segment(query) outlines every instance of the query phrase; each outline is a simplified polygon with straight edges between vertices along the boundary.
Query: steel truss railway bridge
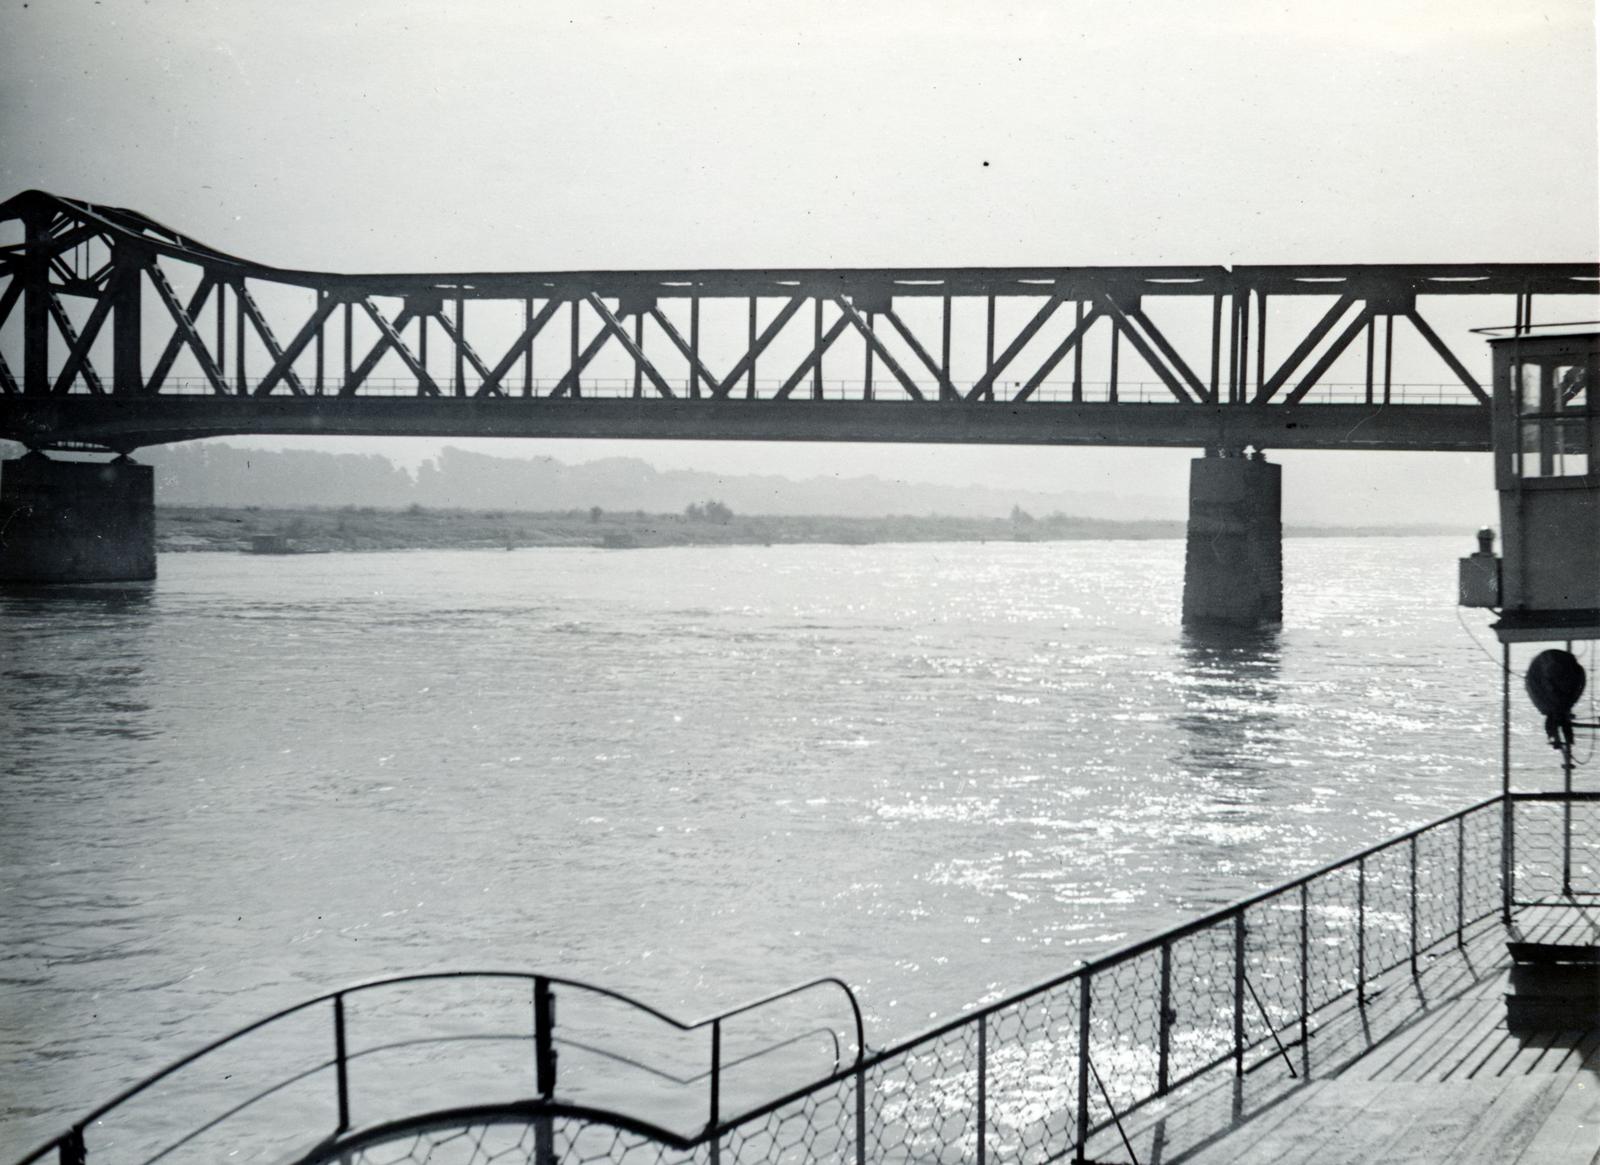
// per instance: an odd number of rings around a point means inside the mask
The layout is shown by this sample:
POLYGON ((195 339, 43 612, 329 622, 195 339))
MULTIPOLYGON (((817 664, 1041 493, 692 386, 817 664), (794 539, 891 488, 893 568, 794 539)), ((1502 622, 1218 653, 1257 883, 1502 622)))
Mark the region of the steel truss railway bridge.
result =
MULTIPOLYGON (((1519 264, 721 270, 349 275, 276 268, 220 252, 134 212, 27 190, 0 205, 0 435, 36 450, 87 449, 127 454, 145 445, 232 434, 489 436, 1179 446, 1229 454, 1260 449, 1487 450, 1490 430, 1480 340, 1437 316, 1470 303, 1472 324, 1531 324, 1537 298, 1542 318, 1586 316, 1600 291, 1595 262, 1519 264)), ((1216 457, 1238 465, 1206 472, 1251 478, 1196 486, 1196 493, 1264 498, 1262 514, 1213 513, 1225 525, 1277 523, 1277 467, 1256 458, 1216 457)), ((40 458, 13 474, 35 515, 50 507, 40 458)), ((0 551, 0 577, 15 576, 16 539, 0 551)))

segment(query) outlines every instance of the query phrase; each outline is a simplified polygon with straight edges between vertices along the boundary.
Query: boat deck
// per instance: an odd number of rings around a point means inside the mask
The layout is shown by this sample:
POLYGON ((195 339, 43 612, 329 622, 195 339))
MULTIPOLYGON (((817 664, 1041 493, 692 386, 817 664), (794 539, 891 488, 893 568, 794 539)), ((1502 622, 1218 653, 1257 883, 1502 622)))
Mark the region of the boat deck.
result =
POLYGON ((1600 1162, 1600 1024, 1518 1038, 1507 1030, 1505 996, 1510 964, 1505 942, 1594 943, 1600 940, 1600 904, 1523 908, 1508 930, 1496 920, 1473 929, 1462 942, 1427 961, 1414 977, 1405 968, 1370 983, 1365 1008, 1351 1001, 1315 1028, 1307 1045, 1296 1044, 1239 1079, 1228 1077, 1206 1091, 1142 1110, 1090 1140, 1090 1161, 1254 1165, 1269 1163, 1434 1162, 1557 1165, 1600 1162))

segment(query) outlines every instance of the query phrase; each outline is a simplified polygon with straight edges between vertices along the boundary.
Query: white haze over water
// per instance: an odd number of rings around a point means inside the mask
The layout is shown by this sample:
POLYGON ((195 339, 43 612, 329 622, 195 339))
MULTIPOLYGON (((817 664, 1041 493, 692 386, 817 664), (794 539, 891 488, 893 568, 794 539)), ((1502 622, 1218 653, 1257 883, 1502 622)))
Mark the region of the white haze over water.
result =
MULTIPOLYGON (((1104 519, 1182 518, 1186 515, 1189 463, 1196 454, 1188 450, 992 448, 937 446, 812 445, 801 454, 785 447, 759 443, 496 440, 232 438, 191 444, 269 451, 300 450, 380 455, 414 475, 448 447, 498 459, 550 458, 565 465, 588 466, 614 458, 636 458, 663 472, 690 471, 715 477, 768 479, 770 501, 749 506, 749 512, 866 514, 979 512, 1003 515, 1013 503, 1104 519), (840 485, 874 479, 845 502, 806 504, 802 498, 836 496, 836 490, 803 488, 818 479, 840 485), (927 499, 965 486, 993 501, 930 505, 927 499), (1003 471, 986 468, 1000 457, 1007 463, 1003 471)), ((1466 533, 1499 521, 1488 454, 1425 453, 1273 452, 1270 457, 1284 465, 1283 518, 1287 524, 1309 526, 1377 526, 1454 525, 1466 533)), ((507 496, 489 501, 474 499, 460 504, 540 509, 538 498, 507 496)), ((148 451, 140 457, 158 464, 185 454, 148 451)), ((331 493, 315 501, 334 506, 348 500, 331 493)), ((636 505, 652 509, 646 498, 636 505)))

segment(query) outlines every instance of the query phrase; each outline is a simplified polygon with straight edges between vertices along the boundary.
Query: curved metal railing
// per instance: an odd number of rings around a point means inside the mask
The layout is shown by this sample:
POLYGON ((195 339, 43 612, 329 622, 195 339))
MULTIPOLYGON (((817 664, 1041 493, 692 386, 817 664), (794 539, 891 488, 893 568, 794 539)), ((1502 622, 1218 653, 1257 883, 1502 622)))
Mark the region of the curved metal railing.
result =
MULTIPOLYGON (((849 986, 835 976, 814 979, 693 1021, 684 1021, 624 993, 571 978, 515 971, 463 970, 386 977, 329 992, 279 1010, 208 1043, 118 1093, 16 1163, 30 1165, 55 1153, 61 1165, 79 1165, 92 1159, 88 1130, 164 1082, 255 1035, 324 1006, 331 1006, 333 1055, 266 1081, 240 1101, 175 1135, 167 1133, 139 1159, 148 1164, 167 1158, 243 1112, 331 1069, 335 1127, 306 1152, 306 1159, 319 1158, 338 1147, 352 1131, 363 1137, 373 1129, 360 1129, 352 1113, 358 1096, 352 1081, 353 1066, 396 1051, 491 1043, 532 1048, 530 1088, 501 1103, 411 1113, 398 1120, 372 1122, 373 1128, 387 1131, 447 1114, 514 1111, 574 1116, 642 1134, 666 1144, 687 1145, 738 1123, 859 1066, 865 1055, 864 1022, 859 1004, 849 986), (526 985, 531 1011, 528 1029, 518 1032, 445 1033, 385 1042, 351 1050, 349 1014, 353 1001, 398 987, 471 982, 526 985), (681 1071, 645 1059, 652 1049, 620 1049, 562 1031, 556 1020, 557 989, 568 1004, 584 999, 613 1005, 682 1038, 705 1032, 709 1037, 709 1056, 702 1070, 681 1071), (642 1104, 634 1112, 626 1101, 586 1101, 582 1081, 568 1091, 557 1076, 562 1049, 587 1055, 604 1067, 632 1072, 676 1094, 703 1084, 704 1124, 673 1128, 642 1104), (809 993, 841 993, 849 1009, 845 1024, 812 1027, 758 1043, 749 1050, 729 1055, 724 1040, 730 1023, 809 993), (814 1041, 825 1050, 821 1068, 784 1088, 779 1096, 763 1095, 731 1108, 723 1103, 728 1072, 814 1041)), ((421 1018, 436 1022, 440 1013, 429 1010, 421 1018)))

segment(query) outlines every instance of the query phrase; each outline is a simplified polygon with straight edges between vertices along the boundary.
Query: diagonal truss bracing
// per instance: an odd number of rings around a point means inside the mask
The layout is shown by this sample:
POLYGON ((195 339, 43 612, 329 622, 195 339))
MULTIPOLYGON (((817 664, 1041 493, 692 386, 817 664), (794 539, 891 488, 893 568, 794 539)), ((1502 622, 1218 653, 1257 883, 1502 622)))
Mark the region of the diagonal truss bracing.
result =
MULTIPOLYGON (((27 191, 0 207, 0 383, 0 398, 49 396, 68 402, 95 396, 255 398, 413 398, 553 409, 581 399, 797 409, 809 400, 962 409, 1156 405, 1208 409, 1344 402, 1412 408, 1419 367, 1433 377, 1431 403, 1483 404, 1482 346, 1451 313, 1473 296, 1472 325, 1531 321, 1534 298, 1556 319, 1592 316, 1600 284, 1595 263, 1297 267, 995 268, 344 275, 274 268, 225 254, 131 212, 27 191)), ((674 411, 672 436, 691 423, 674 411)))

